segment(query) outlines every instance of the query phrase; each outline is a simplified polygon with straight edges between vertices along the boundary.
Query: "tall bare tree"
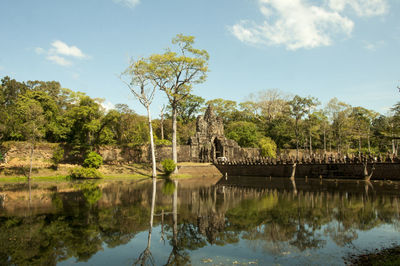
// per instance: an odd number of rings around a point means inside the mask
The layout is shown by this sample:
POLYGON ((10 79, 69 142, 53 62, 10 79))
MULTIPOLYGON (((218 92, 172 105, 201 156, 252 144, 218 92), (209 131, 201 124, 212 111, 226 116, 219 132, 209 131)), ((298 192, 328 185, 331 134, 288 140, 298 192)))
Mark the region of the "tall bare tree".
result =
POLYGON ((126 84, 133 94, 146 109, 147 113, 149 129, 150 145, 151 150, 152 168, 152 177, 156 179, 156 165, 155 152, 153 132, 152 126, 152 122, 150 110, 150 106, 154 98, 156 88, 152 82, 154 81, 151 77, 153 66, 147 58, 142 58, 137 60, 132 60, 130 64, 127 69, 123 72, 121 76, 121 80, 126 84), (127 81, 123 80, 122 76, 130 77, 128 78, 131 80, 127 81))

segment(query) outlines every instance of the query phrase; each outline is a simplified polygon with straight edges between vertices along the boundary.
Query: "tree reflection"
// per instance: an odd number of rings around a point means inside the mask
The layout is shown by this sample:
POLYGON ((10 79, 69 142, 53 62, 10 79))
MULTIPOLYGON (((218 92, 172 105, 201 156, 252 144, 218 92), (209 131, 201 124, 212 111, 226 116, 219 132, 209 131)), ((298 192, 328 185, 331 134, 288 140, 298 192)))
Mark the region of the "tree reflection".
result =
POLYGON ((173 222, 172 231, 173 235, 171 241, 170 241, 172 248, 172 250, 168 258, 167 265, 185 265, 190 264, 190 258, 188 254, 185 250, 183 245, 178 240, 178 181, 174 179, 174 188, 172 205, 173 215, 173 222))
POLYGON ((134 263, 138 265, 153 265, 158 258, 150 249, 152 237, 165 235, 165 243, 168 254, 166 264, 171 265, 191 264, 190 253, 208 245, 217 245, 222 246, 246 240, 255 250, 280 256, 289 252, 302 252, 311 249, 321 249, 330 241, 340 247, 353 244, 360 231, 367 231, 384 224, 392 225, 393 230, 400 230, 398 193, 385 184, 352 183, 351 190, 341 191, 333 181, 330 188, 324 180, 324 187, 319 187, 318 180, 316 188, 311 189, 313 179, 303 183, 301 179, 296 179, 296 194, 293 184, 287 178, 281 183, 267 180, 268 184, 261 187, 221 186, 188 186, 182 181, 172 181, 165 187, 156 190, 156 180, 135 183, 131 185, 114 182, 107 185, 87 182, 79 185, 70 185, 62 188, 40 189, 36 183, 32 184, 29 194, 29 185, 2 187, 1 191, 8 194, 8 200, 4 207, 0 209, 0 265, 24 265, 39 264, 54 265, 61 261, 72 258, 78 261, 87 261, 105 246, 112 248, 127 244, 140 232, 148 232, 147 246, 134 263), (161 235, 151 229, 159 223, 163 226, 161 235), (160 218, 155 214, 158 210, 164 214, 160 218))
POLYGON ((150 216, 149 227, 147 245, 146 249, 140 254, 138 258, 134 263, 134 265, 155 265, 155 261, 150 249, 151 243, 151 239, 153 224, 154 214, 156 195, 156 184, 157 180, 154 176, 152 179, 152 192, 151 205, 150 216))

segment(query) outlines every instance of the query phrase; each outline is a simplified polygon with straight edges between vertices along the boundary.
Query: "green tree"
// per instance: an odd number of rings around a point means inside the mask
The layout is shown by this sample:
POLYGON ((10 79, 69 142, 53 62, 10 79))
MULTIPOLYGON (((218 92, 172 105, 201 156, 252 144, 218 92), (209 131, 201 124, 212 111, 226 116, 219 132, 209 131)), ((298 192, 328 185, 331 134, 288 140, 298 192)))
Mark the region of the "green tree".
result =
POLYGON ((329 116, 330 121, 332 126, 332 132, 334 139, 335 144, 338 152, 344 151, 344 147, 348 139, 351 135, 350 128, 351 130, 351 123, 349 118, 351 111, 351 106, 345 103, 340 101, 336 98, 332 98, 328 103, 326 107, 326 111, 329 116))
POLYGON ((67 140, 72 146, 74 153, 80 155, 86 154, 96 144, 96 137, 101 125, 101 118, 103 114, 101 110, 100 105, 96 100, 89 97, 89 96, 84 95, 79 97, 79 102, 75 105, 70 108, 65 115, 65 121, 70 129, 67 140))
POLYGON ((293 133, 294 121, 288 114, 284 116, 281 116, 273 120, 269 123, 268 124, 268 129, 266 133, 266 135, 270 136, 276 143, 278 147, 286 149, 292 148, 290 144, 293 139, 295 139, 294 132, 293 133))
POLYGON ((222 118, 225 124, 233 120, 237 111, 237 103, 234 101, 229 100, 225 100, 221 98, 217 98, 217 99, 210 100, 206 102, 206 106, 210 105, 212 106, 214 111, 217 116, 222 118))
POLYGON ((227 138, 235 140, 240 146, 245 147, 257 147, 260 135, 257 129, 257 127, 254 123, 242 121, 237 121, 239 122, 233 122, 229 124, 226 130, 226 136, 227 138))
POLYGON ((172 43, 177 45, 177 52, 168 49, 164 54, 155 54, 149 57, 152 79, 158 88, 166 93, 171 107, 172 125, 172 156, 175 163, 177 162, 177 115, 179 103, 183 101, 190 93, 194 84, 202 83, 206 80, 208 68, 208 62, 209 56, 207 51, 194 48, 194 36, 185 36, 179 33, 172 41, 172 43))
POLYGON ((353 133, 358 140, 358 150, 360 154, 362 147, 362 140, 363 138, 367 139, 368 151, 369 152, 371 152, 370 137, 371 127, 372 121, 377 115, 376 113, 371 110, 361 107, 353 107, 350 116, 352 127, 353 133))
POLYGON ((398 140, 396 143, 396 138, 397 136, 397 141, 400 134, 400 102, 397 102, 391 109, 391 110, 393 114, 390 120, 391 133, 392 143, 392 153, 397 155, 398 151, 398 144, 399 146, 398 140))
POLYGON ((249 95, 249 99, 243 107, 252 113, 256 117, 257 117, 259 121, 268 123, 277 118, 288 112, 288 104, 287 96, 282 92, 277 89, 269 89, 267 90, 259 91, 258 93, 249 95))
MULTIPOLYGON (((205 101, 205 99, 199 96, 198 96, 190 94, 180 102, 178 103, 177 108, 177 119, 183 123, 186 124, 190 122, 195 120, 196 118, 195 116, 199 114, 205 101)), ((169 105, 167 109, 172 109, 169 105)))
POLYGON ((293 117, 295 122, 294 125, 294 129, 296 140, 296 157, 298 157, 299 147, 300 133, 301 135, 300 128, 300 124, 301 120, 304 116, 309 114, 312 108, 319 104, 318 100, 316 98, 312 97, 301 97, 297 95, 293 97, 293 98, 289 103, 291 116, 293 117))
POLYGON ((113 112, 109 120, 114 121, 109 123, 108 122, 108 126, 113 132, 117 142, 120 145, 128 145, 126 144, 141 145, 149 142, 149 131, 146 117, 138 115, 125 104, 117 104, 115 107, 118 114, 113 112))
POLYGON ((38 101, 35 100, 24 95, 19 95, 16 101, 16 105, 17 109, 16 116, 17 127, 18 131, 16 133, 29 142, 31 147, 30 150, 30 166, 28 179, 32 178, 31 177, 32 171, 32 167, 33 155, 36 142, 40 140, 44 135, 45 117, 43 113, 43 109, 38 101))
POLYGON ((261 150, 261 152, 262 156, 267 157, 276 158, 277 145, 276 144, 270 137, 263 137, 259 140, 258 144, 261 150))
POLYGON ((64 156, 64 149, 62 147, 58 146, 53 152, 53 154, 51 160, 53 164, 53 166, 56 170, 58 167, 59 163, 63 160, 64 156))
POLYGON ((319 147, 323 148, 325 154, 326 150, 326 135, 328 123, 327 118, 323 112, 321 111, 316 111, 311 113, 310 113, 305 121, 305 125, 308 137, 308 140, 305 142, 308 142, 309 149, 309 153, 312 154, 313 152, 313 147, 319 147), (322 142, 321 144, 321 140, 322 138, 322 142))

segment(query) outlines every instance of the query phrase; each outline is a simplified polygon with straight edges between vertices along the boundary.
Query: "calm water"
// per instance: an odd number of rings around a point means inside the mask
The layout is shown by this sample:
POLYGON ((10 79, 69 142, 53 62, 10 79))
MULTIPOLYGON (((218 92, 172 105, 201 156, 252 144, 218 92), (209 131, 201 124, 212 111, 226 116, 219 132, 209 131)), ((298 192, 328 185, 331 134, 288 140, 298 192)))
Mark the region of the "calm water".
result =
POLYGON ((344 265, 343 258, 350 254, 400 244, 399 195, 399 182, 343 182, 298 179, 294 184, 287 179, 251 178, 232 178, 225 179, 208 178, 174 181, 130 181, 59 183, 38 182, 29 184, 0 184, 0 265, 73 265, 77 264, 100 265, 291 265, 344 265))

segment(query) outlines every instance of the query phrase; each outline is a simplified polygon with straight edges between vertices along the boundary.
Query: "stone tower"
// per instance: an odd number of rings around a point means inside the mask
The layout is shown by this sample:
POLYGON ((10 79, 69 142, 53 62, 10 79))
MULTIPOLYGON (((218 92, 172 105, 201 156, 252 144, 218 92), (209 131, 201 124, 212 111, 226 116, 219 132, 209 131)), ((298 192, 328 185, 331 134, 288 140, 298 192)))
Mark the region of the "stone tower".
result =
POLYGON ((227 139, 224 135, 224 127, 222 119, 215 114, 211 105, 209 105, 204 115, 198 116, 196 123, 196 134, 189 139, 189 144, 191 148, 191 161, 198 162, 210 162, 215 160, 219 157, 224 157, 233 158, 236 149, 241 149, 235 141, 227 139))

